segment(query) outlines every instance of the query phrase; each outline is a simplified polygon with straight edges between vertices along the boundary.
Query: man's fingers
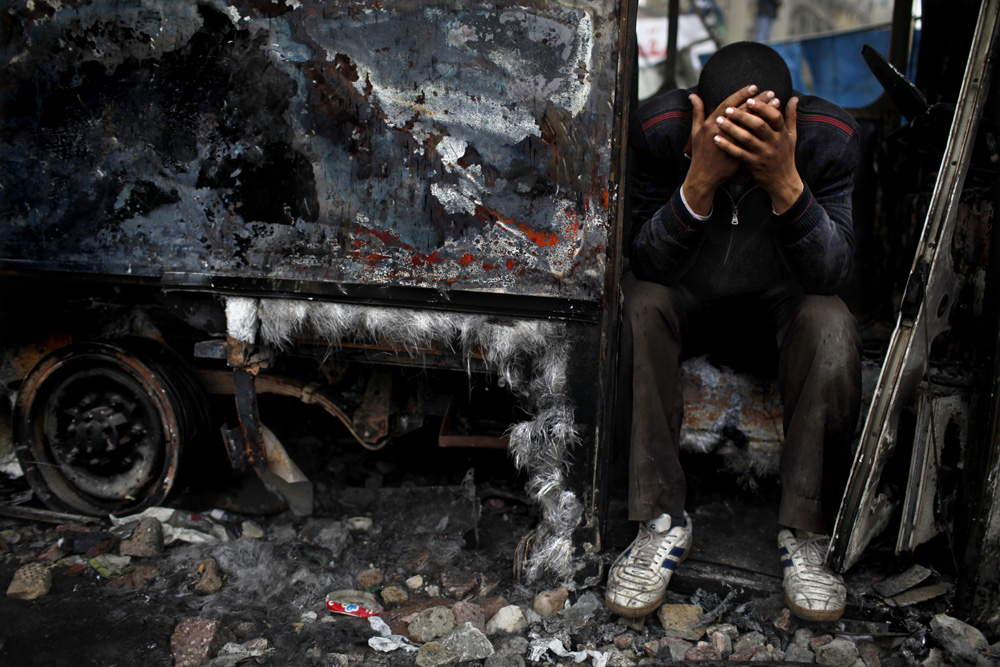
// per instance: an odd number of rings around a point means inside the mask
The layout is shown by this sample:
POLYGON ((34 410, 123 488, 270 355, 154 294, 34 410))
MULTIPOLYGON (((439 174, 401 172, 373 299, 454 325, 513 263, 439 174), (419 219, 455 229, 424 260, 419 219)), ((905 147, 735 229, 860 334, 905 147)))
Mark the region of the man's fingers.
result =
POLYGON ((789 132, 793 139, 797 139, 797 108, 799 100, 797 97, 793 97, 786 105, 784 117, 784 124, 787 131, 789 132))
POLYGON ((700 97, 695 94, 691 94, 688 96, 693 108, 692 115, 692 132, 693 132, 702 125, 705 119, 704 110, 704 105, 700 97))
POLYGON ((780 109, 780 100, 773 95, 769 90, 767 93, 747 101, 747 109, 753 114, 763 119, 772 130, 778 132, 784 130, 784 117, 780 109))
POLYGON ((752 150, 760 141, 760 135, 768 128, 765 121, 751 114, 731 107, 725 110, 724 115, 717 118, 717 124, 720 132, 725 133, 731 140, 752 150))
POLYGON ((716 115, 721 114, 727 108, 731 107, 736 108, 744 104, 758 93, 758 87, 755 85, 749 85, 737 91, 726 98, 716 110, 716 115))
POLYGON ((734 142, 731 137, 721 134, 714 136, 714 142, 718 148, 737 160, 743 163, 747 163, 752 154, 739 144, 734 142))

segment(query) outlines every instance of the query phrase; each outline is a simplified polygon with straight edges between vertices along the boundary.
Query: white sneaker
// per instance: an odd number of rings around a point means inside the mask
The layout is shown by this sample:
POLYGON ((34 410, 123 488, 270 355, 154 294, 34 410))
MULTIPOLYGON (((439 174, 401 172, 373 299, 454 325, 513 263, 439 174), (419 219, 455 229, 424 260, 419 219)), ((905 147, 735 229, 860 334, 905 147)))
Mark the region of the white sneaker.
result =
POLYGON ((686 526, 670 528, 671 516, 664 514, 656 519, 640 523, 637 539, 614 561, 609 573, 606 595, 606 603, 611 612, 627 617, 638 617, 654 612, 663 602, 668 584, 675 567, 686 558, 690 550, 692 538, 692 528, 690 517, 685 513, 686 526))
POLYGON ((846 608, 846 587, 842 577, 826 566, 826 555, 829 543, 829 536, 818 536, 802 539, 796 537, 791 531, 784 529, 779 532, 778 539, 779 554, 783 568, 785 600, 792 612, 800 618, 811 621, 827 621, 839 619, 846 608))

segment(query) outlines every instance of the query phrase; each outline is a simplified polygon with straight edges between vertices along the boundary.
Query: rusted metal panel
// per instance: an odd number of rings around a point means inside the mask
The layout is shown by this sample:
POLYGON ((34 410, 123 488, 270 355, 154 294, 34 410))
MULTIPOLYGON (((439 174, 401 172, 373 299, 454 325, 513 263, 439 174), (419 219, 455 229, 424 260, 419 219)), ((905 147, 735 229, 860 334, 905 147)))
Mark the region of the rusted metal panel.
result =
POLYGON ((600 301, 604 289, 606 253, 615 200, 612 158, 618 68, 619 2, 548 1, 475 5, 451 2, 189 1, 103 0, 51 3, 16 2, 5 11, 0 53, 0 178, 0 264, 17 269, 53 269, 156 278, 168 273, 455 289, 600 301))

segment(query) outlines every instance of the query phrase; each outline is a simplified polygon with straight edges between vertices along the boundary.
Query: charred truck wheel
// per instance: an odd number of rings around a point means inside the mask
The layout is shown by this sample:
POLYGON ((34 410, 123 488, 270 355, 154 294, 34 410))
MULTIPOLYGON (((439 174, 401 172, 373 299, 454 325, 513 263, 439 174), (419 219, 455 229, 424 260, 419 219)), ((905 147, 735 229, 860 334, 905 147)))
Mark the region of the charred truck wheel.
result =
POLYGON ((14 436, 17 457, 35 494, 49 508, 93 515, 133 513, 164 501, 176 478, 182 450, 196 435, 207 433, 209 418, 205 391, 180 357, 164 345, 150 339, 130 338, 109 342, 89 342, 65 346, 44 357, 26 377, 18 394, 14 414, 14 436))

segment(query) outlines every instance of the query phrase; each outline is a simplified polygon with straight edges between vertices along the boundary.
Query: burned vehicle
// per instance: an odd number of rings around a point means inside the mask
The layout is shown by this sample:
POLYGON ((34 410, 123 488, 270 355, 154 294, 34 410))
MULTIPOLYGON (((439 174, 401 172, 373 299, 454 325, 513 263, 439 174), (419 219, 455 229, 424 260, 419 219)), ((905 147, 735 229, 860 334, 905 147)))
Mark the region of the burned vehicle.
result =
MULTIPOLYGON (((13 407, 4 415, 17 457, 38 498, 55 511, 128 514, 164 501, 189 459, 222 447, 236 470, 255 470, 299 512, 309 512, 310 498, 279 442, 269 433, 259 395, 293 397, 331 413, 362 446, 374 448, 440 417, 440 443, 506 446, 526 479, 541 520, 517 557, 525 576, 578 577, 600 558, 611 444, 621 242, 626 237, 628 118, 635 105, 634 2, 461 3, 93 0, 73 3, 23 2, 4 10, 0 129, 1 384, 13 407), (218 428, 206 407, 209 395, 232 395, 236 421, 218 428), (470 416, 486 405, 500 429, 480 434, 470 416)), ((872 407, 903 386, 894 404, 869 410, 831 558, 846 570, 890 520, 908 486, 901 550, 951 530, 967 562, 989 563, 1000 547, 995 480, 996 277, 989 260, 997 191, 994 110, 997 2, 969 3, 952 16, 942 3, 925 2, 916 88, 894 70, 910 59, 911 7, 899 1, 887 60, 871 59, 888 94, 853 113, 862 127, 863 156, 855 202, 859 257, 845 296, 860 318, 893 323, 931 332, 913 354, 900 352, 888 332, 872 326, 867 349, 873 367, 897 365, 873 391, 872 407), (976 508, 968 519, 953 516, 956 504, 976 508), (895 461, 913 450, 913 471, 895 461)), ((685 428, 744 454, 754 438, 734 442, 709 410, 691 410, 685 428)), ((986 609, 996 600, 997 569, 979 566, 963 585, 971 608, 986 609)), ((696 397, 703 380, 694 368, 689 392, 696 397)))

